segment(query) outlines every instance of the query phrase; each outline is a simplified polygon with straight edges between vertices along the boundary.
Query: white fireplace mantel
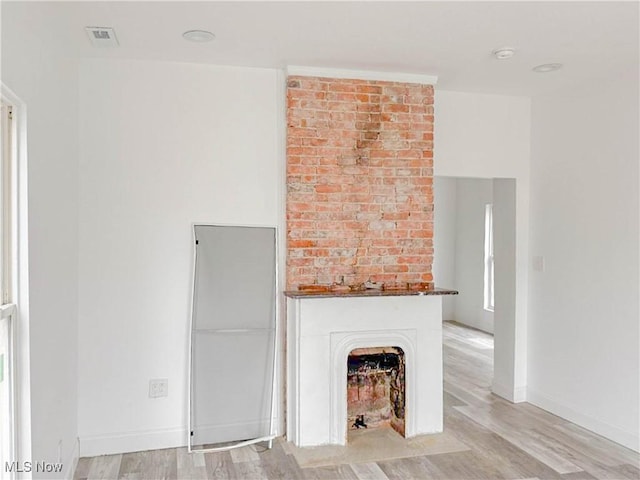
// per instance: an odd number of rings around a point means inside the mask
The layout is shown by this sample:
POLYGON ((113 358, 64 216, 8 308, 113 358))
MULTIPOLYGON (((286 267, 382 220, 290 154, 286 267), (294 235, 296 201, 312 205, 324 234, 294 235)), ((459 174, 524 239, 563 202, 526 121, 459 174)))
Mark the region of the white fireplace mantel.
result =
POLYGON ((312 295, 296 292, 287 292, 287 439, 298 446, 313 446, 331 444, 342 445, 346 444, 347 424, 347 357, 354 348, 397 346, 404 350, 406 364, 405 430, 406 438, 421 434, 441 432, 443 427, 442 302, 440 295, 458 293, 445 290, 435 290, 428 293, 414 292, 355 295, 326 294, 312 295))

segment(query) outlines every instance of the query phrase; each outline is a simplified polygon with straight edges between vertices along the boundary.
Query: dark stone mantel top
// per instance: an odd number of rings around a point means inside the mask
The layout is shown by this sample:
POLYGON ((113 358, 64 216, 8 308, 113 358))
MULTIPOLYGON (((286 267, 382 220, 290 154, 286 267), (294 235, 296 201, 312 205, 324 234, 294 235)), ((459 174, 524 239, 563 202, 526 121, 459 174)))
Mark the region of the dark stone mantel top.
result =
POLYGON ((332 298, 355 297, 399 296, 413 296, 436 295, 458 295, 458 291, 440 288, 432 288, 434 289, 408 290, 410 289, 398 290, 388 290, 372 289, 348 291, 325 291, 321 292, 292 290, 283 292, 286 297, 298 299, 305 298, 332 298))

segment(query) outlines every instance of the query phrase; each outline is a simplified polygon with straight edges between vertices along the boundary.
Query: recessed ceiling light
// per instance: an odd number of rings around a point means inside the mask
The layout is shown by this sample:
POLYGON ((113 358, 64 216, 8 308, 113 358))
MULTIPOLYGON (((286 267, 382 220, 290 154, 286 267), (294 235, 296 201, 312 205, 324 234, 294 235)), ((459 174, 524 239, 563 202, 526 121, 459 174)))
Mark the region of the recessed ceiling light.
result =
POLYGON ((209 31, 199 30, 191 30, 183 33, 183 37, 187 40, 200 43, 212 41, 215 37, 215 35, 209 31))
POLYGON ((535 72, 542 73, 546 73, 556 71, 560 69, 563 65, 560 63, 548 63, 550 64, 545 64, 539 65, 531 69, 535 72))
POLYGON ((515 49, 513 48, 507 47, 501 47, 503 48, 494 49, 492 53, 496 59, 502 60, 512 58, 515 54, 515 49))

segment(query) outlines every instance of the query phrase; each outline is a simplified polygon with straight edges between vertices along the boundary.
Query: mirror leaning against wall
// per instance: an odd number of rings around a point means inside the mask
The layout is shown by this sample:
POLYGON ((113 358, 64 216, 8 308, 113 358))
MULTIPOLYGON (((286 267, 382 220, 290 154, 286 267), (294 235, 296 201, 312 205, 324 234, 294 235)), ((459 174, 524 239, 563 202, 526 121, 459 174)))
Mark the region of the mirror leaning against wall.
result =
POLYGON ((219 451, 264 441, 271 442, 274 437, 274 393, 276 350, 276 284, 277 274, 276 229, 271 227, 206 225, 198 224, 193 226, 194 254, 193 297, 191 323, 189 406, 189 451, 219 451))

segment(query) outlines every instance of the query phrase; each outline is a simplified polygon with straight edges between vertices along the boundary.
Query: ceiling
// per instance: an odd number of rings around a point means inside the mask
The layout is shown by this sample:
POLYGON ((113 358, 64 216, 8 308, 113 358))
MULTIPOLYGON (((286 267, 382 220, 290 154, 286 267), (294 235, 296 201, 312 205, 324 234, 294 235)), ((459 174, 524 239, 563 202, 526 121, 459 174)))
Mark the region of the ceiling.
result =
POLYGON ((292 65, 437 75, 442 89, 521 95, 534 95, 573 85, 586 80, 594 81, 639 68, 639 4, 635 2, 262 2, 149 2, 90 2, 3 2, 3 21, 14 14, 30 19, 40 17, 42 21, 33 29, 33 35, 57 41, 74 56, 89 57, 144 59, 274 68, 292 65), (84 30, 85 26, 114 27, 120 43, 119 49, 92 48, 84 30), (214 31, 216 38, 212 43, 198 44, 185 41, 180 35, 191 28, 214 31), (492 57, 491 51, 504 45, 518 49, 515 58, 499 61, 492 57), (557 72, 542 74, 530 71, 535 65, 561 62, 565 66, 557 72))

